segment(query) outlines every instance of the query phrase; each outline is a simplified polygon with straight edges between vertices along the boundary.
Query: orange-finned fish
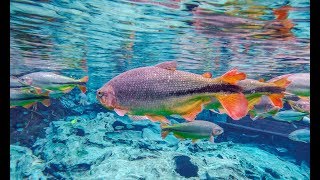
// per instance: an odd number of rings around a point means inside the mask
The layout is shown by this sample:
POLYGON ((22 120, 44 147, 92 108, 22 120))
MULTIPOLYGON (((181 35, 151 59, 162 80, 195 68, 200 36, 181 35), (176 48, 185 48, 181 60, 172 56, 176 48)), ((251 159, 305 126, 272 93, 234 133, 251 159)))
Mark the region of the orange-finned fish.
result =
POLYGON ((306 98, 302 98, 297 101, 289 100, 288 101, 288 102, 293 110, 295 110, 301 112, 306 112, 310 113, 310 98, 308 97, 306 98))
POLYGON ((243 92, 246 96, 248 100, 249 104, 248 107, 250 111, 256 103, 257 104, 261 99, 262 95, 265 95, 269 97, 274 106, 279 108, 283 108, 283 103, 282 98, 284 97, 284 93, 286 89, 286 87, 291 83, 288 79, 289 75, 276 80, 268 82, 261 82, 257 80, 250 79, 246 79, 238 82, 237 85, 241 86, 243 88, 243 92))
MULTIPOLYGON (((248 111, 252 110, 254 107, 254 105, 258 104, 261 100, 262 96, 268 96, 272 103, 274 107, 280 108, 280 110, 283 106, 283 102, 282 99, 283 99, 286 88, 290 83, 291 82, 287 79, 289 75, 288 75, 276 80, 275 80, 271 82, 261 82, 257 80, 249 79, 242 80, 237 83, 237 85, 241 87, 243 90, 242 92, 244 93, 248 101, 248 111)), ((216 101, 216 102, 212 101, 212 102, 205 106, 205 108, 219 113, 225 113, 225 110, 221 107, 220 103, 216 101)))
POLYGON ((192 139, 193 143, 197 141, 199 139, 210 139, 211 142, 214 142, 214 137, 219 135, 223 133, 223 128, 222 128, 216 124, 211 122, 200 120, 195 120, 195 121, 184 123, 175 124, 170 126, 161 124, 161 134, 162 138, 165 138, 172 131, 174 136, 180 139, 192 139))
POLYGON ((36 92, 32 92, 35 90, 33 89, 17 89, 12 88, 14 89, 10 89, 10 108, 13 108, 17 106, 21 106, 25 108, 28 108, 32 106, 37 104, 37 102, 40 102, 47 107, 50 106, 49 91, 44 92, 46 93, 40 94, 36 94, 36 92))
POLYGON ((203 105, 210 103, 214 97, 221 103, 230 117, 237 120, 243 117, 247 114, 247 107, 248 103, 242 91, 242 88, 236 85, 237 82, 246 78, 245 73, 239 72, 234 68, 220 77, 214 78, 209 78, 212 76, 206 73, 202 76, 197 74, 176 70, 177 65, 175 61, 169 61, 154 66, 144 67, 133 69, 116 76, 97 91, 97 98, 104 107, 115 110, 118 115, 123 116, 127 114, 134 119, 149 119, 153 121, 160 121, 169 123, 165 116, 174 115, 181 115, 185 120, 192 121, 203 109, 203 105))
POLYGON ((297 96, 304 97, 309 97, 310 95, 310 73, 293 73, 295 74, 291 74, 279 76, 272 79, 268 81, 268 82, 277 80, 283 78, 284 76, 288 76, 288 80, 291 81, 290 85, 286 88, 286 92, 289 94, 293 94, 297 96))
POLYGON ((78 86, 80 90, 84 93, 86 92, 86 83, 88 80, 88 76, 86 76, 78 80, 68 77, 60 75, 50 72, 34 72, 36 73, 31 73, 23 76, 19 78, 22 82, 28 85, 34 86, 39 88, 48 90, 53 91, 62 92, 66 93, 71 91, 74 87, 78 86))

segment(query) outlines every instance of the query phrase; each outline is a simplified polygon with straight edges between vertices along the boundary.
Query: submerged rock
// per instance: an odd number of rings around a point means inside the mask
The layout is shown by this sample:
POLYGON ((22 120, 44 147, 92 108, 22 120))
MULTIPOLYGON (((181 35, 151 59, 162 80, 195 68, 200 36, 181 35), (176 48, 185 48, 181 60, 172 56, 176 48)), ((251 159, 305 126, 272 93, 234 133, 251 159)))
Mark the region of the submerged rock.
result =
MULTIPOLYGON (((230 142, 214 143, 205 140, 201 140, 194 144, 189 141, 180 141, 170 133, 165 139, 161 139, 159 124, 148 121, 132 121, 125 117, 114 116, 112 113, 98 113, 96 117, 91 118, 87 115, 67 117, 59 121, 51 122, 50 126, 46 129, 46 137, 42 139, 38 139, 32 148, 34 155, 41 157, 45 162, 38 172, 43 174, 50 179, 110 179, 111 176, 114 179, 157 179, 161 178, 176 179, 182 179, 186 178, 197 179, 260 179, 263 177, 266 179, 309 179, 310 175, 310 171, 308 166, 304 165, 300 167, 291 162, 282 159, 278 156, 260 148, 255 145, 238 144, 230 142), (77 123, 70 123, 74 119, 78 119, 77 123), (121 129, 116 129, 120 126, 124 127, 121 129)), ((12 174, 21 174, 18 168, 12 169, 12 174)), ((25 167, 27 172, 29 172, 29 167, 25 167)), ((20 156, 28 159, 28 157, 20 156)), ((32 153, 29 149, 29 154, 32 153)))
POLYGON ((32 151, 28 148, 14 145, 10 145, 10 175, 11 179, 27 179, 25 178, 32 179, 37 179, 41 180, 46 179, 42 171, 43 171, 45 167, 45 163, 42 160, 37 157, 33 155, 32 151))
POLYGON ((181 175, 182 176, 187 178, 192 177, 197 177, 198 175, 198 167, 192 163, 191 164, 190 157, 182 155, 180 156, 176 156, 173 158, 175 162, 175 171, 181 175))

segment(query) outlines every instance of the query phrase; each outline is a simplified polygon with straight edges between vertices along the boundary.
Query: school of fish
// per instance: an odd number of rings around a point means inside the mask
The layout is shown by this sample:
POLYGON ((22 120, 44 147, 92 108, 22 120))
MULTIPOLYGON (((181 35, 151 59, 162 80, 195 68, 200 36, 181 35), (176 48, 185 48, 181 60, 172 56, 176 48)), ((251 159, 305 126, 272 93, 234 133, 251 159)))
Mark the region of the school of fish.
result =
MULTIPOLYGON (((235 68, 218 77, 213 77, 209 71, 201 75, 177 70, 177 61, 169 61, 152 66, 142 67, 133 69, 120 74, 112 79, 97 90, 96 97, 101 104, 108 109, 114 111, 120 116, 128 115, 131 120, 141 120, 148 119, 154 122, 161 122, 162 136, 164 139, 171 131, 178 139, 191 139, 193 143, 200 139, 209 139, 213 143, 214 137, 223 133, 223 129, 219 126, 211 122, 199 120, 195 120, 198 114, 206 109, 221 114, 226 114, 234 120, 239 120, 247 115, 253 120, 263 119, 269 117, 277 121, 284 121, 290 123, 294 121, 300 121, 310 124, 310 73, 287 74, 275 77, 267 81, 262 79, 256 80, 247 78, 245 73, 239 71, 235 68), (169 116, 175 117, 179 116, 188 122, 170 125, 169 116), (285 102, 291 106, 292 110, 281 111, 285 102)), ((50 98, 57 98, 77 87, 84 93, 86 92, 86 84, 88 80, 88 75, 78 80, 51 72, 35 72, 19 77, 10 76, 10 108, 20 106, 26 108, 34 106, 39 102, 48 107, 50 104, 50 98)), ((299 130, 290 139, 303 142, 307 142, 304 136, 299 135, 299 130), (303 137, 305 140, 299 140, 299 137, 303 137)))
MULTIPOLYGON (((102 86, 97 92, 97 98, 101 104, 109 110, 113 110, 120 116, 126 115, 133 120, 139 120, 148 119, 155 122, 161 122, 162 134, 163 139, 171 131, 177 138, 184 139, 189 138, 194 142, 198 139, 208 138, 212 140, 214 129, 216 128, 223 129, 217 125, 204 121, 198 120, 194 121, 199 113, 206 109, 218 113, 225 113, 234 120, 239 120, 248 114, 254 120, 266 118, 271 116, 274 120, 287 122, 298 121, 309 118, 310 108, 310 74, 306 73, 291 74, 287 74, 276 77, 266 81, 262 79, 256 80, 247 78, 245 73, 241 72, 236 69, 232 69, 219 77, 212 77, 211 73, 207 72, 201 75, 178 70, 176 61, 168 61, 154 66, 144 67, 133 69, 118 75, 102 86), (171 125, 167 117, 178 115, 188 122, 171 125), (293 110, 285 111, 279 111, 283 108, 284 102, 288 102, 293 110)), ((222 133, 216 133, 217 136, 222 133)))
POLYGON ((10 76, 10 108, 14 108, 18 106, 25 107, 23 108, 37 107, 37 103, 40 102, 47 107, 50 106, 50 98, 57 98, 70 91, 77 86, 81 90, 82 94, 86 92, 86 83, 88 80, 88 75, 78 80, 51 72, 34 72, 36 73, 31 73, 20 77, 10 76))

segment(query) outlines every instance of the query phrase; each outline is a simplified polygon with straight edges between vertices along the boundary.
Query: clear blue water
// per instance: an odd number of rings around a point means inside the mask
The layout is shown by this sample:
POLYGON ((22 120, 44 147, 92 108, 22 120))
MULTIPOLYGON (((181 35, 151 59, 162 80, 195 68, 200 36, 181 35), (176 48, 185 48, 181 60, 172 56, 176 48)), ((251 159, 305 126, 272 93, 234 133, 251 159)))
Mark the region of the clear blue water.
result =
MULTIPOLYGON (((59 179, 48 159, 39 153, 35 142, 40 139, 52 140, 48 133, 51 122, 70 121, 74 119, 93 119, 101 112, 112 112, 102 107, 95 98, 96 90, 117 75, 134 68, 153 65, 170 60, 177 60, 178 69, 198 74, 210 72, 217 77, 235 67, 246 73, 248 78, 255 79, 263 78, 268 79, 288 73, 310 73, 310 1, 289 0, 285 1, 210 1, 174 0, 158 1, 154 0, 100 1, 93 0, 89 1, 52 1, 10 0, 10 74, 17 77, 33 72, 44 71, 56 72, 60 74, 78 79, 84 76, 89 75, 87 97, 88 105, 79 104, 80 92, 77 88, 60 98, 52 100, 52 104, 48 108, 39 104, 37 110, 25 109, 21 107, 11 109, 11 144, 29 148, 42 160, 45 167, 42 172, 45 176, 59 179)), ((224 121, 225 133, 217 138, 217 144, 231 141, 237 145, 250 145, 286 159, 282 161, 300 166, 304 163, 309 164, 309 144, 290 140, 286 136, 295 129, 308 127, 308 125, 298 122, 294 125, 275 121, 270 118, 257 122, 246 117, 236 122, 226 116, 204 111, 196 118, 215 122, 224 121), (279 147, 286 148, 286 152, 279 151, 279 147), (242 127, 251 127, 251 131, 242 127)), ((66 178, 73 177, 73 171, 67 168, 56 170, 66 178)), ((93 171, 87 178, 99 179, 99 171, 93 171)), ((113 142, 115 149, 122 146, 121 142, 113 142)), ((85 131, 89 128, 98 129, 98 126, 83 127, 85 131)), ((128 118, 114 114, 115 118, 124 119, 128 118)), ((277 175, 266 170, 270 174, 276 179, 277 175)), ((144 130, 136 126, 138 132, 144 130)), ((167 179, 174 178, 172 174, 167 179)), ((175 121, 184 122, 176 118, 175 121)), ((203 171, 199 165, 199 172, 203 171)), ((138 173, 134 169, 129 171, 138 173)), ((188 153, 194 153, 189 149, 188 153)), ((291 108, 286 105, 285 109, 291 108)))

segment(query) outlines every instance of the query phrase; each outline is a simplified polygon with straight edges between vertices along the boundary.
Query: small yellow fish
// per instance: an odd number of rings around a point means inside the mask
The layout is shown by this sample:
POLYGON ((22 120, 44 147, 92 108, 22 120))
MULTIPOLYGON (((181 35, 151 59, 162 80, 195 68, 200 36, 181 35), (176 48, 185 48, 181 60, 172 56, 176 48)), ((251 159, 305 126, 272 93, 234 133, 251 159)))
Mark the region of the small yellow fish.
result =
POLYGON ((77 119, 73 119, 71 122, 71 124, 76 124, 77 123, 77 119))

